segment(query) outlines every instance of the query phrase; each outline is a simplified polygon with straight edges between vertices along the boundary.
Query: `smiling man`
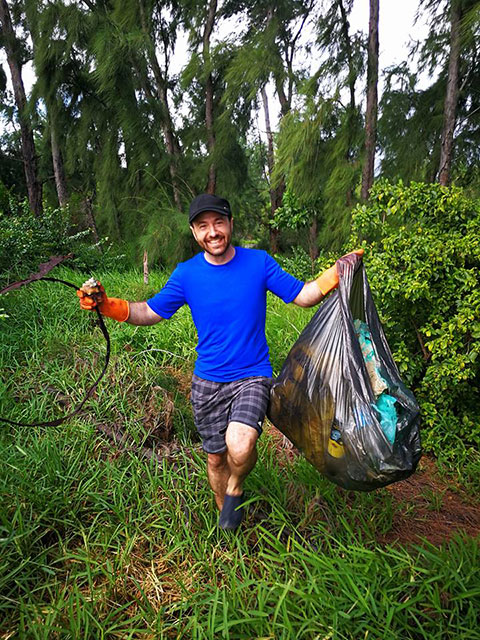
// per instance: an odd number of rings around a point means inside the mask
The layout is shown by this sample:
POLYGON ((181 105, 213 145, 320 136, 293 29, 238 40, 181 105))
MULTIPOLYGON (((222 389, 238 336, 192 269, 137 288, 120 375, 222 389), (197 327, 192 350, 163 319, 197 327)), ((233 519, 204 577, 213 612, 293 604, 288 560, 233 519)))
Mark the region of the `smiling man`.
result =
MULTIPOLYGON (((207 475, 220 512, 219 527, 234 530, 242 522, 243 482, 257 461, 256 441, 261 434, 268 403, 272 372, 265 332, 267 290, 271 291, 286 303, 292 302, 302 307, 309 307, 319 303, 322 297, 338 285, 338 276, 335 264, 314 281, 304 283, 282 270, 276 261, 264 251, 237 247, 231 244, 233 221, 228 201, 215 195, 201 194, 192 201, 189 212, 189 222, 193 236, 203 251, 188 261, 179 264, 161 291, 145 302, 134 302, 108 297, 103 291, 98 310, 104 315, 136 325, 151 325, 169 318, 184 304, 189 305, 198 334, 197 355, 192 382, 191 400, 197 429, 207 456, 207 475)), ((79 290, 80 303, 83 309, 91 309, 98 303, 79 290)))

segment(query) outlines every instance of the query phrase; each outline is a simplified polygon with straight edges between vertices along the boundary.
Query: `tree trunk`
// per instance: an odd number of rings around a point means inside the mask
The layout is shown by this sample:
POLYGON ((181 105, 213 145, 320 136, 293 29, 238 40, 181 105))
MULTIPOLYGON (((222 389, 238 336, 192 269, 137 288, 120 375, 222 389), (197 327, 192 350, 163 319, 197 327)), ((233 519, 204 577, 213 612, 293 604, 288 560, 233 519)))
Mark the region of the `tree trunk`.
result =
POLYGON ((149 280, 148 256, 148 253, 145 249, 143 257, 143 278, 144 284, 148 284, 149 280))
MULTIPOLYGON (((280 111, 281 117, 287 114, 290 110, 291 105, 289 99, 286 94, 285 91, 282 77, 277 73, 273 73, 273 77, 277 94, 280 104, 280 111)), ((266 19, 266 23, 267 29, 272 21, 274 17, 275 11, 275 5, 272 5, 267 8, 266 19)), ((280 62, 283 64, 282 58, 279 52, 277 50, 277 54, 280 62)))
MULTIPOLYGON (((285 189, 285 183, 283 177, 276 187, 272 187, 272 176, 274 168, 274 147, 273 134, 271 128, 269 111, 268 98, 265 87, 263 85, 261 92, 265 115, 265 119, 267 142, 267 159, 269 175, 270 214, 268 220, 273 221, 275 217, 275 213, 279 206, 281 206, 285 189)), ((270 251, 273 255, 278 252, 278 248, 279 230, 269 225, 269 233, 270 251)))
MULTIPOLYGON (((281 75, 277 73, 273 73, 273 77, 276 92, 280 105, 280 113, 282 117, 289 113, 291 109, 291 91, 292 85, 290 81, 288 93, 285 92, 284 81, 281 75)), ((276 210, 282 205, 283 197, 286 187, 285 178, 283 175, 275 187, 270 186, 270 199, 271 203, 270 220, 274 220, 276 210)), ((274 165, 274 155, 273 136, 270 125, 269 113, 267 96, 265 90, 262 91, 262 98, 264 103, 267 134, 267 140, 269 140, 269 152, 272 162, 272 173, 274 165)), ((270 225, 269 235, 270 247, 270 251, 274 254, 278 252, 279 230, 270 225)), ((294 42, 300 33, 300 31, 291 43, 290 58, 286 52, 286 62, 288 70, 292 72, 292 67, 293 53, 295 46, 294 42)), ((266 21, 267 29, 275 15, 276 5, 272 4, 267 8, 266 21)), ((276 54, 281 64, 285 63, 280 52, 277 48, 276 54)))
POLYGON ((62 155, 58 142, 56 127, 56 123, 52 117, 50 117, 50 126, 51 142, 52 158, 57 195, 60 207, 66 206, 68 202, 68 192, 62 155))
POLYGON ((207 72, 206 83, 205 106, 205 119, 207 135, 207 145, 209 154, 211 158, 208 175, 206 192, 214 195, 216 187, 216 169, 213 157, 215 146, 214 119, 213 104, 214 99, 213 80, 211 70, 210 45, 210 39, 213 28, 216 15, 217 5, 217 0, 210 0, 208 10, 207 18, 203 36, 203 58, 204 66, 207 72))
POLYGON ((348 82, 350 97, 350 108, 354 113, 355 109, 355 85, 356 75, 353 62, 353 58, 350 35, 349 34, 349 26, 348 17, 342 0, 337 0, 337 4, 341 15, 341 29, 344 40, 348 66, 348 82))
POLYGON ((174 132, 173 121, 170 112, 168 101, 167 84, 166 79, 163 74, 155 52, 155 43, 152 42, 145 15, 143 0, 139 0, 140 18, 142 29, 147 42, 148 60, 154 76, 156 93, 162 108, 162 130, 169 159, 169 170, 172 181, 172 186, 175 205, 178 210, 182 211, 182 206, 180 192, 177 166, 180 155, 180 147, 174 132))
POLYGON ((312 276, 315 272, 315 263, 319 256, 319 250, 317 241, 318 229, 318 225, 317 220, 318 219, 314 218, 309 228, 309 253, 311 261, 312 267, 312 276))
POLYGON ((264 108, 267 142, 267 159, 269 175, 269 180, 270 182, 274 167, 274 147, 273 134, 271 128, 269 110, 268 97, 266 91, 265 86, 262 86, 261 90, 261 94, 264 108))
POLYGON ((368 45, 367 88, 366 126, 365 127, 365 160, 363 168, 362 179, 361 196, 364 201, 368 198, 369 191, 373 183, 374 175, 375 152, 377 123, 378 99, 377 91, 378 77, 378 60, 379 42, 378 33, 379 11, 379 0, 370 0, 369 40, 368 45))
POLYGON ((20 47, 12 23, 9 8, 6 0, 0 0, 0 20, 2 27, 3 44, 7 54, 7 59, 11 74, 15 100, 18 112, 21 133, 22 153, 29 203, 34 215, 41 216, 43 212, 42 199, 42 186, 38 178, 36 153, 34 143, 33 133, 30 121, 26 113, 26 96, 21 73, 22 69, 20 47))
POLYGON ((101 249, 100 239, 95 219, 93 213, 93 208, 92 204, 93 198, 93 194, 85 197, 83 204, 83 209, 86 217, 87 225, 90 229, 94 238, 97 247, 100 253, 102 253, 102 247, 101 249))
MULTIPOLYGON (((355 93, 356 73, 353 57, 350 34, 349 33, 349 26, 348 16, 344 5, 343 0, 337 0, 337 5, 339 9, 341 18, 341 30, 345 45, 348 67, 348 82, 350 97, 350 102, 347 111, 347 119, 346 123, 347 129, 347 148, 345 154, 345 158, 348 164, 356 160, 353 148, 356 131, 355 115, 356 109, 355 93)), ((353 184, 347 186, 346 195, 346 206, 350 209, 353 203, 353 184)))
POLYGON ((456 118, 456 112, 459 89, 460 32, 460 25, 462 17, 460 3, 458 0, 452 0, 451 7, 451 19, 450 52, 447 87, 444 108, 444 118, 441 142, 440 161, 439 165, 438 180, 441 185, 448 185, 450 180, 453 146, 453 141, 456 118))
POLYGON ((280 104, 280 112, 282 117, 287 114, 290 110, 290 104, 286 95, 284 89, 281 79, 277 76, 275 78, 275 85, 280 104))

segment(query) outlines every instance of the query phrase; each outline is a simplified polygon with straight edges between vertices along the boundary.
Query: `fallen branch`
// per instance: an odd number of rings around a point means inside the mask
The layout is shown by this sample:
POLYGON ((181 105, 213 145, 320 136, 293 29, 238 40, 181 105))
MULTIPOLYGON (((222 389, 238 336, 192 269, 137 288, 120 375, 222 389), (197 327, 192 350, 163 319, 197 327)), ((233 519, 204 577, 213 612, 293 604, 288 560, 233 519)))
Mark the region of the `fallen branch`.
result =
POLYGON ((62 262, 74 256, 71 253, 64 256, 57 256, 51 257, 47 262, 39 264, 38 272, 32 274, 26 279, 15 282, 0 290, 0 294, 3 294, 21 287, 32 282, 43 278, 55 267, 62 262))

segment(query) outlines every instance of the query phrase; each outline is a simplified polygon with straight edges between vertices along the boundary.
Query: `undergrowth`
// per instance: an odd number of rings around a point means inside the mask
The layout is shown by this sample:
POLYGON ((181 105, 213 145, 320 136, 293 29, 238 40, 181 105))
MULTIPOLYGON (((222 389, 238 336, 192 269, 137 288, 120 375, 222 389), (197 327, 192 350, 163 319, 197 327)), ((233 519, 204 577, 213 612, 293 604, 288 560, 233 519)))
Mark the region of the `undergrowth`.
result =
MULTIPOLYGON (((217 529, 217 514, 205 475, 205 461, 195 435, 188 397, 189 379, 193 367, 195 332, 188 310, 181 310, 168 323, 140 328, 107 320, 112 342, 112 360, 108 372, 81 415, 57 428, 20 428, 0 426, 0 630, 1 638, 119 638, 252 639, 409 639, 480 638, 477 624, 480 596, 478 540, 458 536, 438 548, 425 541, 417 546, 381 545, 376 540, 389 531, 399 507, 387 490, 355 495, 353 501, 301 459, 290 465, 281 464, 267 433, 260 443, 260 460, 246 482, 248 515, 238 534, 217 529), (138 456, 138 446, 160 447, 168 422, 181 444, 173 459, 159 463, 138 456), (99 434, 98 425, 116 426, 129 436, 125 452, 99 434)), ((80 312, 74 292, 60 285, 39 282, 5 296, 1 303, 8 317, 1 319, 0 380, 0 415, 22 421, 50 420, 73 408, 102 366, 106 345, 90 314, 80 312)), ((274 367, 277 372, 289 348, 313 312, 285 306, 270 299, 267 329, 274 367)), ((110 295, 142 300, 158 290, 166 277, 154 273, 147 287, 138 274, 99 274, 110 295)), ((79 284, 86 276, 61 268, 53 275, 79 284)), ((478 467, 472 466, 471 491, 478 467)))

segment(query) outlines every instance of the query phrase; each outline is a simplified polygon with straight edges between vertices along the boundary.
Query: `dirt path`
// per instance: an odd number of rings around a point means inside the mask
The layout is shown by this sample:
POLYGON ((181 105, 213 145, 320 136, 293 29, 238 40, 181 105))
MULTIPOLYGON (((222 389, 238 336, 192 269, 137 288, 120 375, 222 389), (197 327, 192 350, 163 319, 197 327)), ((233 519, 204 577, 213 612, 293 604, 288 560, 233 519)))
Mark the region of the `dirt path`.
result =
POLYGON ((408 479, 391 485, 387 488, 401 508, 395 514, 392 528, 379 542, 417 542, 421 538, 426 538, 430 543, 438 545, 448 540, 456 533, 462 532, 471 537, 480 537, 480 503, 476 502, 457 484, 440 475, 437 469, 434 459, 424 456, 421 460, 416 472, 408 479))
MULTIPOLYGON (((425 539, 436 546, 447 541, 456 533, 463 533, 471 537, 480 537, 480 503, 465 492, 458 483, 440 475, 434 459, 424 455, 414 475, 403 481, 395 483, 379 491, 389 491, 393 498, 395 505, 392 527, 387 533, 377 537, 377 541, 381 544, 396 542, 403 544, 418 543, 425 539)), ((288 463, 301 454, 295 449, 285 449, 284 444, 284 436, 268 422, 267 429, 272 437, 281 457, 288 463)))

